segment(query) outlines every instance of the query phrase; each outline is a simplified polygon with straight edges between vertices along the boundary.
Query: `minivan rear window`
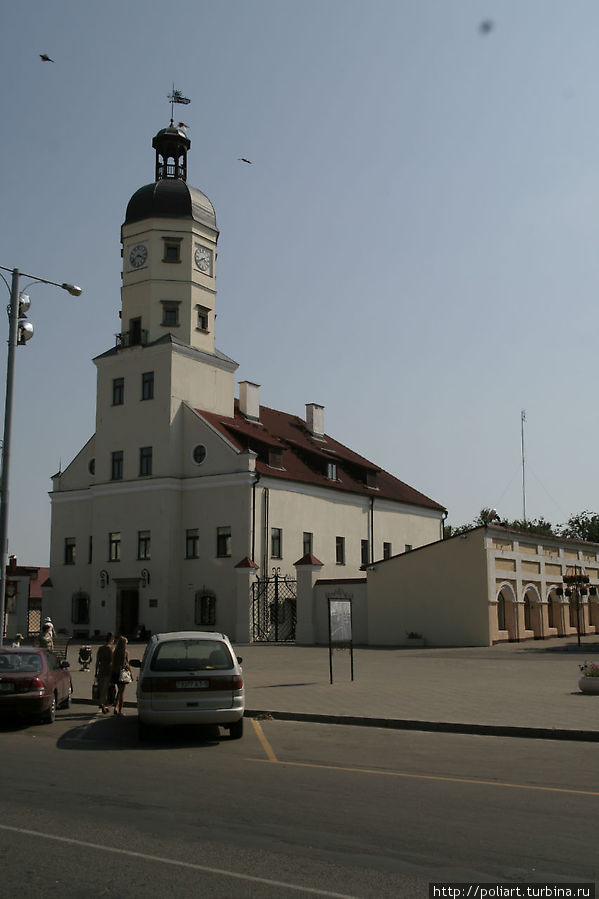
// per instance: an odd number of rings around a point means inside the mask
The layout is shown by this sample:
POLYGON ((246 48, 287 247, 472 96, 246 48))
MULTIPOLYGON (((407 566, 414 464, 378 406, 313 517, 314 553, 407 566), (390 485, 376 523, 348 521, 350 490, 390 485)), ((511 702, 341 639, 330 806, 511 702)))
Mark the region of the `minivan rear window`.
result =
POLYGON ((218 670, 227 670, 233 668, 233 662, 230 651, 226 644, 219 640, 199 639, 180 639, 165 641, 158 644, 150 662, 150 670, 160 672, 192 671, 213 669, 218 670))

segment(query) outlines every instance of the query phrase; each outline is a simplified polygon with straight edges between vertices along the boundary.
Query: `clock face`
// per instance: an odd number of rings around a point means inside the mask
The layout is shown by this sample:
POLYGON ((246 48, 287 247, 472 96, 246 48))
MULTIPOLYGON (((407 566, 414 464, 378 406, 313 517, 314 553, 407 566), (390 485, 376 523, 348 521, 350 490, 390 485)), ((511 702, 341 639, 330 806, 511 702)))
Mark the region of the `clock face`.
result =
POLYGON ((144 244, 138 244, 131 248, 129 252, 129 263, 131 267, 136 269, 142 267, 146 264, 148 257, 148 247, 144 244))
POLYGON ((195 265, 201 272, 210 275, 212 274, 212 251, 208 248, 198 245, 196 245, 194 256, 195 265))

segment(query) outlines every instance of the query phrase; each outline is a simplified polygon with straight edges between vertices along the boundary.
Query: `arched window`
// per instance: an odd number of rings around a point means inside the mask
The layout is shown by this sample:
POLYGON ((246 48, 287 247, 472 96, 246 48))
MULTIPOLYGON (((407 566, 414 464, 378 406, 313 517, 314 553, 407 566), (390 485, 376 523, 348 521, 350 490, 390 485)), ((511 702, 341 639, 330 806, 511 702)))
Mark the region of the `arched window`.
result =
POLYGON ((195 599, 195 624, 205 626, 214 626, 216 622, 216 598, 215 594, 209 591, 203 590, 196 592, 195 599))
POLYGON ((526 595, 524 601, 524 626, 526 630, 531 630, 531 605, 530 600, 528 595, 526 595))
POLYGON ((502 631, 506 630, 506 620, 505 599, 502 593, 500 593, 498 599, 497 605, 497 609, 498 629, 502 631))

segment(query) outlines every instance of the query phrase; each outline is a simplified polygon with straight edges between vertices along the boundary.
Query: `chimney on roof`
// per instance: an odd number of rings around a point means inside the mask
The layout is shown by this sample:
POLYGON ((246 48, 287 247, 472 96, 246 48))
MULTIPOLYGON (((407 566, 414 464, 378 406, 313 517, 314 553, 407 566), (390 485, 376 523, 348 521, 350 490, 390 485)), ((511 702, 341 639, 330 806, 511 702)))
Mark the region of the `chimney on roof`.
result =
POLYGON ((260 417, 259 394, 259 389, 260 385, 247 381, 242 381, 239 385, 239 408, 241 413, 250 420, 259 421, 260 417))
POLYGON ((311 403, 306 405, 306 425, 309 432, 316 438, 324 438, 324 406, 315 403, 311 403))

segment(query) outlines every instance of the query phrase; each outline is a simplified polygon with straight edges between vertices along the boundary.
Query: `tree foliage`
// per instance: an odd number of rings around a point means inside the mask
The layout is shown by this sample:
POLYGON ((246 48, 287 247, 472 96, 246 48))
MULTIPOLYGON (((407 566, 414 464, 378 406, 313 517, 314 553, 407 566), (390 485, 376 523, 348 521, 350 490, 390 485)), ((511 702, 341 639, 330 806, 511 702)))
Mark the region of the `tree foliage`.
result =
POLYGON ((588 511, 584 511, 570 517, 566 524, 560 526, 560 535, 566 537, 592 542, 599 543, 599 515, 588 511))
POLYGON ((504 527, 516 530, 599 543, 599 514, 584 511, 570 517, 566 523, 554 525, 542 517, 533 519, 519 519, 509 520, 500 518, 494 509, 483 507, 473 521, 467 524, 456 526, 447 524, 444 528, 444 538, 456 536, 476 527, 495 523, 504 527))

